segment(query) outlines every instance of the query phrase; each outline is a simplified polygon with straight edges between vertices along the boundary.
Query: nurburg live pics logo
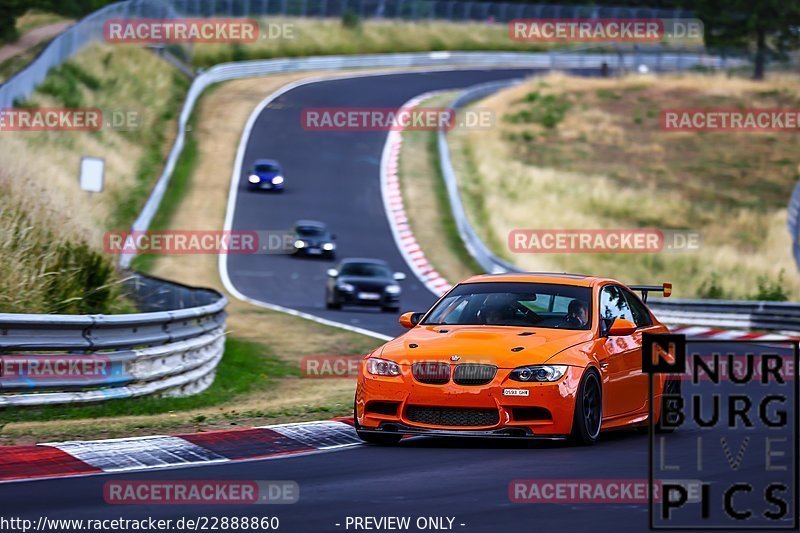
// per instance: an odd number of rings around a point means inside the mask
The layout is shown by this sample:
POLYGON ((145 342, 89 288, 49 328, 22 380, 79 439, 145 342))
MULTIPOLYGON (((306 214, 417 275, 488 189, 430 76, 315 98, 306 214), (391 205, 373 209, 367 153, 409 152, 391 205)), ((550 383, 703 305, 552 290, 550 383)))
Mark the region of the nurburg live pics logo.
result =
POLYGON ((797 460, 798 444, 798 364, 800 345, 796 340, 736 341, 689 340, 694 349, 688 353, 685 335, 645 333, 642 338, 642 369, 649 377, 650 434, 649 445, 649 513, 651 530, 798 530, 798 487, 800 483, 797 460), (655 474, 667 472, 700 481, 699 493, 668 479, 655 479, 655 474), (664 399, 654 398, 654 383, 665 378, 664 399), (663 408, 659 422, 653 421, 656 404, 663 408), (744 372, 734 373, 723 371, 735 365, 744 368, 744 372), (659 486, 660 499, 653 494, 659 486))

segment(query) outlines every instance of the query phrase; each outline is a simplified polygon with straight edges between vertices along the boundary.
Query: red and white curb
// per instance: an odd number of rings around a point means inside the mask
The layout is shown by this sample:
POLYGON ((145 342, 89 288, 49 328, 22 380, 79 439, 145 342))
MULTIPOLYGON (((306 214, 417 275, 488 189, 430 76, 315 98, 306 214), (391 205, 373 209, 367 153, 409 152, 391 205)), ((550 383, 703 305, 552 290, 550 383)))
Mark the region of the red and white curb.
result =
POLYGON ((18 446, 0 447, 0 482, 51 477, 61 477, 123 472, 229 462, 238 460, 257 459, 330 450, 358 445, 362 443, 348 419, 274 425, 248 429, 167 436, 153 436, 87 441, 74 441, 18 446))
MULTIPOLYGON (((419 280, 432 292, 440 297, 453 286, 436 271, 428 260, 412 232, 404 206, 399 180, 399 158, 403 140, 401 129, 392 129, 388 134, 381 161, 381 189, 386 214, 397 246, 409 267, 419 280)), ((425 100, 440 92, 436 91, 420 95, 406 102, 398 111, 398 115, 408 112, 425 100)))
POLYGON ((798 337, 779 334, 765 333, 755 333, 742 330, 728 330, 708 327, 696 326, 670 326, 671 333, 684 334, 688 339, 701 340, 738 341, 783 341, 798 340, 798 337))

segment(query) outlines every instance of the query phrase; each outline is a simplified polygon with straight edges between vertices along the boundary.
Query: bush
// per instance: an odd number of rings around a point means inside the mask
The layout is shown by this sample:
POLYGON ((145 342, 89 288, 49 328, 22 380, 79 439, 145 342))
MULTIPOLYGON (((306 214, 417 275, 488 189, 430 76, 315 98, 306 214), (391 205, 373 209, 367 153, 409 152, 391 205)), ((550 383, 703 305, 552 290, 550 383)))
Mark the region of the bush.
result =
POLYGON ((784 271, 781 271, 777 281, 773 282, 768 276, 764 275, 758 277, 757 282, 758 288, 757 292, 750 296, 749 299, 763 301, 788 301, 789 295, 784 279, 784 271))
POLYGON ((719 283, 719 275, 716 273, 711 273, 710 277, 702 282, 698 290, 697 296, 701 299, 710 299, 715 300, 728 298, 724 290, 719 283))
POLYGON ((66 63, 50 73, 43 84, 39 86, 38 91, 45 94, 52 96, 58 100, 66 107, 81 107, 83 103, 83 98, 81 86, 93 91, 99 89, 101 85, 101 81, 97 78, 79 67, 71 63, 66 63))
POLYGON ((341 19, 343 27, 350 29, 358 29, 361 25, 361 20, 359 15, 351 8, 347 8, 343 13, 341 19))
POLYGON ((571 106, 570 102, 564 97, 552 94, 542 96, 538 91, 533 91, 525 96, 520 102, 528 104, 526 108, 514 113, 506 115, 504 118, 507 122, 518 124, 538 124, 548 129, 554 129, 564 118, 571 106))

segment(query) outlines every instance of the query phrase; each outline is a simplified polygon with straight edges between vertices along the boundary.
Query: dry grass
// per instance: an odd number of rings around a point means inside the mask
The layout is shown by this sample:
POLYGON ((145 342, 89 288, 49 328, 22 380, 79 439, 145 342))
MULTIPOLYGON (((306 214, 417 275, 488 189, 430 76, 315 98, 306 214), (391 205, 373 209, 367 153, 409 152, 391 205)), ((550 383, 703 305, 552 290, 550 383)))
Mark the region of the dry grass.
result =
MULTIPOLYGON (((449 200, 439 171, 438 150, 436 143, 437 134, 433 131, 410 130, 403 132, 399 168, 399 179, 404 201, 404 205, 414 236, 424 251, 428 260, 441 275, 451 283, 456 283, 480 271, 464 248, 451 215, 449 200)), ((422 102, 421 106, 434 108, 446 106, 454 98, 454 93, 446 93, 422 102)))
POLYGON ((80 107, 96 107, 108 112, 115 110, 129 110, 139 112, 142 119, 140 126, 132 132, 105 127, 95 132, 67 131, 33 132, 3 132, 3 141, 0 145, 0 160, 7 175, 20 176, 21 186, 36 191, 37 201, 60 213, 81 213, 70 221, 93 246, 102 246, 102 232, 112 229, 110 221, 115 220, 121 203, 132 190, 143 185, 149 188, 158 176, 158 168, 145 184, 137 184, 137 169, 156 128, 166 129, 162 153, 166 151, 174 136, 174 125, 163 121, 169 95, 175 92, 175 73, 171 66, 148 51, 135 47, 123 47, 112 49, 108 46, 92 46, 76 56, 70 63, 90 77, 99 80, 101 85, 94 90, 81 82, 72 90, 53 83, 52 94, 43 92, 41 87, 29 100, 29 104, 45 107, 62 107, 65 99, 78 99, 80 107), (84 155, 104 158, 105 162, 105 190, 101 193, 92 194, 81 191, 78 185, 79 160, 84 155))
MULTIPOLYGON (((345 28, 340 19, 269 18, 269 23, 274 28, 288 28, 287 32, 281 33, 279 38, 260 39, 253 43, 231 45, 225 44, 198 44, 194 46, 192 63, 198 66, 207 66, 226 61, 261 58, 370 53, 392 53, 439 50, 505 50, 528 51, 543 49, 550 46, 511 41, 506 24, 491 24, 478 22, 458 23, 436 21, 364 20, 358 28, 345 28)), ((266 33, 265 21, 261 20, 262 34, 266 33)))
POLYGON ((69 18, 53 13, 32 9, 16 19, 16 28, 20 35, 37 28, 60 22, 70 21, 69 18))
POLYGON ((515 254, 512 261, 527 269, 579 271, 614 277, 629 282, 674 281, 678 297, 705 296, 713 280, 725 297, 752 298, 760 278, 777 283, 783 271, 790 299, 800 298, 800 281, 796 276, 786 224, 786 205, 797 178, 797 143, 791 133, 765 134, 737 133, 700 134, 662 132, 659 110, 672 107, 797 107, 800 99, 797 76, 773 76, 766 84, 716 75, 690 74, 661 78, 634 76, 619 80, 591 79, 552 75, 497 94, 479 104, 496 112, 498 127, 489 132, 455 131, 451 136, 460 173, 468 182, 464 191, 471 216, 490 244, 503 256, 511 257, 505 245, 509 231, 519 228, 624 228, 649 227, 702 231, 703 249, 695 253, 627 254, 515 254))

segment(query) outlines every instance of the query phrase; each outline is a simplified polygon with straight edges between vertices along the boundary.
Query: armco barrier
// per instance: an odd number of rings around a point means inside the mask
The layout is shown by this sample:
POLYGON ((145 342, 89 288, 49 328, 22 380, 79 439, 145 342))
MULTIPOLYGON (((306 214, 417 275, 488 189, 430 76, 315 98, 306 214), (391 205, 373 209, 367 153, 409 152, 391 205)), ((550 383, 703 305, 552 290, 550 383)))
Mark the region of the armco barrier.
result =
POLYGON ((126 294, 145 312, 119 315, 68 315, 0 314, 0 360, 4 371, 0 378, 0 406, 38 405, 88 402, 158 393, 166 395, 187 395, 202 391, 212 383, 217 365, 224 351, 226 298, 214 290, 194 288, 135 274, 125 281, 126 294), (60 362, 76 359, 96 362, 101 370, 88 376, 67 372, 60 376, 31 370, 53 361, 54 353, 60 362), (14 364, 24 359, 23 371, 10 372, 14 364))
MULTIPOLYGON (((775 302, 753 301, 696 300, 652 298, 647 303, 659 319, 671 325, 704 326, 722 328, 777 331, 794 334, 800 330, 800 304, 775 302)), ((478 236, 467 217, 461 201, 457 177, 451 161, 446 132, 440 129, 437 140, 441 173, 444 179, 453 216, 463 243, 470 254, 485 271, 490 273, 521 272, 519 268, 496 256, 478 236)), ((472 87, 460 93, 451 104, 452 108, 459 109, 519 82, 518 80, 483 84, 472 87)))

